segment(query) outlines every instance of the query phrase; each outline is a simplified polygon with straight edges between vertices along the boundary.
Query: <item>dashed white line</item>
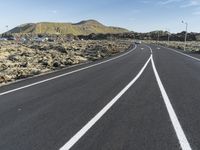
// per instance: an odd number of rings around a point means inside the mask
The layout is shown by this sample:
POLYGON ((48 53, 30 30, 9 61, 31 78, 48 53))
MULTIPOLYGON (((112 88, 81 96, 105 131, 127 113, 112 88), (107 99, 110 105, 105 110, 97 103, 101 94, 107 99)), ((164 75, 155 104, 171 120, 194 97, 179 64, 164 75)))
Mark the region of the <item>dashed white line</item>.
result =
MULTIPOLYGON (((178 139, 181 146, 182 150, 192 150, 192 149, 189 143, 183 130, 176 114, 170 101, 168 96, 162 83, 158 73, 154 62, 153 57, 151 57, 151 61, 154 73, 159 87, 164 101, 169 115, 173 126, 178 139)), ((150 47, 149 48, 152 50, 150 47)))
POLYGON ((133 85, 142 74, 145 69, 150 61, 152 57, 152 54, 140 71, 134 79, 125 87, 106 105, 101 111, 97 114, 82 128, 70 139, 69 140, 64 146, 59 149, 62 150, 69 150, 74 144, 78 142, 81 137, 98 121, 109 109, 113 106, 126 91, 133 85))
POLYGON ((131 50, 123 54, 112 58, 98 63, 91 65, 90 65, 86 67, 81 68, 70 72, 66 73, 56 76, 43 80, 30 84, 23 86, 21 86, 21 87, 10 90, 9 90, 5 92, 0 93, 0 97, 1 96, 14 92, 27 88, 43 83, 65 76, 78 72, 94 67, 100 65, 111 61, 117 59, 126 55, 130 53, 136 49, 137 47, 137 45, 135 45, 135 47, 131 50))

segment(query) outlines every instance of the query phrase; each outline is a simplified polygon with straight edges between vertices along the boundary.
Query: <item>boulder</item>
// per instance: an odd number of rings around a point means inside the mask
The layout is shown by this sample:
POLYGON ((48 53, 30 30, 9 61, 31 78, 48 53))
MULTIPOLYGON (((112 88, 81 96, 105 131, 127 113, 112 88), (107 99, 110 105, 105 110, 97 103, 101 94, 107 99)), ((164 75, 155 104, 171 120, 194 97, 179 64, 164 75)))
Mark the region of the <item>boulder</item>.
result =
POLYGON ((53 62, 53 67, 55 67, 56 68, 61 66, 61 63, 57 61, 53 62))
POLYGON ((11 61, 19 61, 19 56, 17 54, 13 54, 11 55, 7 58, 11 61))
POLYGON ((11 81, 11 77, 7 75, 0 75, 0 83, 5 83, 11 81))

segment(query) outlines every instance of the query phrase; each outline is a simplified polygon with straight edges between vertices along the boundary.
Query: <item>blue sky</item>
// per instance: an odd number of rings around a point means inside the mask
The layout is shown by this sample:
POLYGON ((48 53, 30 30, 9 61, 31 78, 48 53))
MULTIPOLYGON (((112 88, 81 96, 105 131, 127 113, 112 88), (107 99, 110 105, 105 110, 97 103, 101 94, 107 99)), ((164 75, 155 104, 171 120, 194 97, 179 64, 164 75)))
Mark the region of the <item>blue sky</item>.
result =
POLYGON ((95 19, 107 25, 112 26, 118 26, 126 28, 132 31, 145 32, 155 30, 168 30, 171 32, 179 32, 184 30, 185 26, 180 22, 183 20, 187 21, 189 25, 189 31, 200 32, 200 0, 2 0, 0 4, 0 11, 1 9, 0 18, 0 33, 6 31, 6 25, 9 25, 9 29, 21 24, 27 23, 48 21, 51 22, 78 22, 82 20, 91 19, 95 19))

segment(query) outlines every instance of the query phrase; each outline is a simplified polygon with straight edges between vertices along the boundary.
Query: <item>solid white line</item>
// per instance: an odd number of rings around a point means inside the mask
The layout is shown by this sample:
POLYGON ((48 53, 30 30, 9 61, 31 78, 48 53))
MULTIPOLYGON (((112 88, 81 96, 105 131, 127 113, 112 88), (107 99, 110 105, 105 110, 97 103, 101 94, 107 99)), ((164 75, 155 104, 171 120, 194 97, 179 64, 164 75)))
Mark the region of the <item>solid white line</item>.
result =
POLYGON ((0 88, 4 86, 6 86, 16 83, 32 79, 39 77, 45 76, 46 75, 55 73, 63 71, 70 69, 72 69, 78 66, 85 65, 91 63, 88 61, 83 63, 72 65, 73 66, 68 66, 60 69, 54 70, 50 70, 46 72, 44 72, 40 74, 36 75, 21 79, 15 80, 14 81, 2 84, 2 86, 0 83, 0 88))
POLYGON ((114 97, 101 111, 97 114, 82 128, 67 142, 64 146, 59 149, 61 150, 68 150, 77 142, 98 120, 112 107, 125 92, 134 84, 141 75, 147 66, 151 59, 152 55, 150 57, 140 71, 135 78, 114 97))
POLYGON ((46 82, 59 78, 78 72, 94 67, 108 62, 115 60, 124 56, 130 53, 136 49, 137 47, 137 45, 135 45, 135 47, 131 50, 123 54, 112 58, 98 63, 96 64, 90 65, 86 67, 81 68, 70 72, 66 73, 56 76, 40 81, 30 84, 28 84, 28 85, 17 88, 10 90, 9 90, 5 92, 0 93, 0 97, 1 96, 17 91, 30 87, 46 82))
POLYGON ((200 59, 189 55, 178 51, 174 49, 162 46, 160 47, 162 47, 170 50, 177 53, 185 56, 191 58, 195 60, 200 61, 200 59))
POLYGON ((183 130, 180 123, 174 110, 168 96, 162 83, 156 68, 155 65, 155 64, 152 56, 151 60, 153 68, 154 73, 156 77, 157 82, 159 87, 164 101, 169 115, 174 128, 178 139, 181 146, 182 150, 192 150, 189 143, 183 130))

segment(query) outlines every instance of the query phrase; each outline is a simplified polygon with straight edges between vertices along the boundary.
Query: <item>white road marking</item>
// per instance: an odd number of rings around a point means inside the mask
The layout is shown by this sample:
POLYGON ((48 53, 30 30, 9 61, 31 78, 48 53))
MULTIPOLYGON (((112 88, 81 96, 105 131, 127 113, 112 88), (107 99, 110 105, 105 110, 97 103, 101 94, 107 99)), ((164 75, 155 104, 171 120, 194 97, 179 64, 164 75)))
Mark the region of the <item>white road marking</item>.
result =
POLYGON ((137 47, 137 45, 135 45, 135 47, 131 50, 123 54, 112 58, 98 63, 96 64, 90 65, 86 67, 81 68, 70 72, 66 73, 56 76, 43 80, 30 84, 17 88, 10 90, 9 90, 5 92, 0 93, 0 97, 1 96, 17 91, 27 88, 43 83, 65 76, 78 72, 94 67, 108 62, 115 60, 124 56, 130 53, 136 49, 137 47))
POLYGON ((148 47, 151 53, 152 55, 153 53, 151 47, 147 45, 144 46, 148 47))
POLYGON ((21 79, 16 80, 11 82, 6 83, 2 85, 0 85, 0 89, 2 86, 5 86, 20 82, 24 81, 38 77, 45 76, 46 75, 55 73, 66 70, 77 67, 78 66, 85 65, 90 63, 90 61, 86 62, 83 63, 77 64, 70 66, 68 66, 64 68, 56 70, 54 70, 46 72, 36 75, 21 79))
POLYGON ((192 56, 178 51, 174 49, 162 46, 160 47, 162 47, 170 50, 177 53, 185 56, 196 60, 199 61, 200 61, 200 59, 192 56))
POLYGON ((169 115, 174 128, 178 139, 181 146, 182 150, 192 150, 190 145, 182 128, 180 123, 174 110, 168 96, 162 83, 156 68, 155 65, 153 58, 152 56, 151 60, 154 73, 156 77, 157 82, 159 87, 164 101, 169 115))
POLYGON ((79 141, 79 140, 93 125, 108 111, 119 99, 137 80, 142 74, 145 69, 150 61, 152 57, 152 54, 140 71, 132 81, 117 94, 103 109, 97 114, 82 128, 67 142, 64 146, 59 149, 62 150, 69 150, 75 143, 79 141))

